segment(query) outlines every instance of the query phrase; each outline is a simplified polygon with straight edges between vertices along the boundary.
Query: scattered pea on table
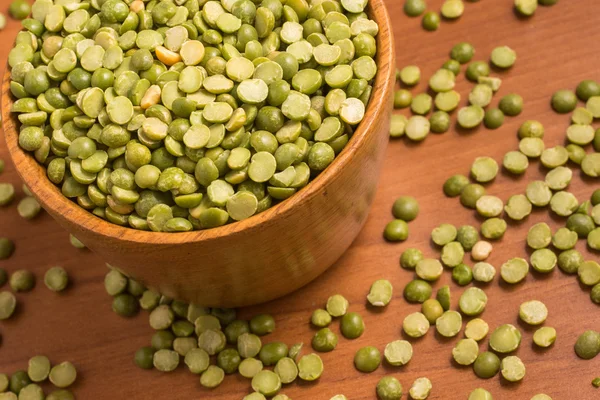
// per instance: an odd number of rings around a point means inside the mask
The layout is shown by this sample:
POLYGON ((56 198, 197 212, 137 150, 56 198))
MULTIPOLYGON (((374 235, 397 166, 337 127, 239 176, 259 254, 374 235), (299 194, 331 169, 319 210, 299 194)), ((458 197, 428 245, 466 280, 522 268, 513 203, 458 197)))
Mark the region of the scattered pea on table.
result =
POLYGON ((541 302, 537 300, 533 300, 521 304, 519 314, 520 319, 528 324, 533 325, 540 325, 546 320, 548 313, 547 307, 541 302))
POLYGON ((452 269, 452 277, 453 281, 457 283, 460 286, 465 286, 471 283, 473 279, 473 273, 471 267, 463 263, 460 263, 452 269))
POLYGON ((543 138, 545 131, 544 127, 539 121, 533 120, 526 120, 520 127, 518 131, 518 137, 521 139, 528 137, 533 138, 543 138))
POLYGON ((507 46, 500 46, 502 47, 497 47, 492 51, 491 56, 491 60, 492 64, 499 68, 505 69, 509 68, 513 66, 516 60, 517 56, 514 50, 507 46))
POLYGON ((387 376, 380 379, 376 387, 376 391, 377 395, 380 400, 397 400, 401 398, 403 394, 403 388, 400 382, 395 377, 387 376))
POLYGON ((427 281, 417 279, 410 282, 405 286, 404 291, 404 296, 407 301, 417 303, 422 303, 431 297, 432 291, 431 285, 427 281))
POLYGON ((330 297, 327 301, 326 308, 329 313, 332 317, 341 317, 346 314, 348 310, 349 304, 348 300, 341 295, 337 294, 330 297))
POLYGON ((600 352, 600 332, 589 330, 582 333, 578 338, 575 344, 575 351, 578 356, 584 360, 588 360, 596 357, 600 352))
POLYGON ((15 249, 15 246, 12 240, 9 239, 4 237, 0 237, 0 260, 5 260, 11 257, 15 249))
POLYGON ((479 354, 473 365, 473 370, 477 376, 483 379, 487 379, 491 378, 497 374, 500 369, 501 362, 497 355, 491 352, 487 351, 479 354))
POLYGON ((508 356, 503 359, 501 363, 501 373, 504 379, 510 382, 516 382, 520 381, 524 378, 526 371, 525 365, 518 356, 508 356))
POLYGON ((470 105, 459 109, 458 114, 458 124, 463 128, 467 129, 471 129, 475 128, 480 125, 483 121, 485 116, 485 111, 482 107, 474 105, 470 105))
POLYGON ((450 308, 451 297, 451 293, 450 289, 448 285, 444 285, 446 286, 443 286, 437 291, 436 298, 442 307, 444 311, 448 311, 450 308))
POLYGON ((397 90, 394 94, 394 108, 396 109, 400 109, 405 108, 411 105, 413 96, 412 97, 412 93, 408 90, 404 89, 399 89, 401 90, 397 90))
POLYGON ((435 324, 438 318, 444 313, 444 309, 441 304, 437 299, 429 299, 423 302, 421 312, 426 317, 430 324, 435 324))
POLYGON ((572 112, 575 108, 577 104, 577 97, 575 93, 570 90, 559 90, 553 94, 551 104, 554 110, 558 113, 562 114, 572 112))
POLYGON ((491 243, 484 240, 481 240, 476 243, 471 250, 471 258, 476 261, 482 261, 487 259, 490 255, 492 253, 493 247, 491 243))
POLYGON ((406 128, 407 122, 408 122, 407 118, 403 115, 395 114, 391 116, 390 125, 390 138, 398 138, 404 136, 406 128))
POLYGON ((15 310, 17 305, 17 301, 14 295, 10 292, 6 291, 2 291, 0 294, 0 320, 6 320, 10 318, 13 314, 15 310))
POLYGON ((451 59, 458 61, 461 64, 465 64, 469 62, 475 54, 475 50, 473 46, 469 43, 465 42, 462 42, 455 45, 452 49, 450 55, 451 59))
POLYGON ((477 83, 480 77, 485 77, 489 76, 490 72, 490 68, 487 62, 481 61, 474 61, 469 64, 466 70, 465 74, 468 80, 477 83))
POLYGON ((433 387, 431 382, 427 377, 422 377, 416 379, 413 383, 409 391, 411 398, 415 400, 423 400, 427 399, 433 387))
POLYGON ((489 331, 489 325, 483 320, 479 318, 476 318, 471 320, 466 324, 465 329, 465 336, 470 339, 472 339, 476 341, 480 341, 484 339, 487 335, 489 331))
POLYGON ((404 11, 408 17, 415 17, 419 16, 425 12, 426 8, 426 4, 424 0, 405 0, 404 7, 404 11))
MULTIPOLYGON (((375 307, 384 307, 388 305, 393 297, 393 287, 390 281, 386 280, 376 280, 372 285, 368 294, 367 299, 370 304, 375 307)), ((342 323, 344 320, 342 318, 342 323)))
POLYGON ((24 269, 20 269, 12 273, 10 277, 9 284, 12 290, 16 292, 26 292, 30 291, 34 288, 35 284, 35 277, 32 272, 24 269))
POLYGON ((314 354, 309 354, 302 357, 298 362, 298 368, 299 372, 298 376, 303 380, 308 381, 313 381, 317 379, 322 375, 324 368, 323 363, 321 359, 318 355, 314 354))
POLYGON ((249 327, 251 332, 259 336, 263 336, 273 332, 275 329, 275 322, 274 318, 270 315, 266 314, 261 314, 252 318, 249 323, 249 327))
POLYGON ((419 205, 417 201, 414 197, 408 196, 402 196, 395 200, 392 209, 392 213, 395 218, 403 220, 408 222, 414 220, 417 216, 419 212, 419 205))
POLYGON ((465 187, 470 184, 469 178, 463 175, 453 175, 444 183, 443 190, 447 197, 456 197, 460 195, 465 187))
POLYGON ((10 204, 13 200, 15 196, 15 190, 13 185, 9 183, 0 183, 0 206, 6 206, 10 204))
POLYGON ((426 258, 418 262, 415 271, 418 277, 426 281, 435 281, 440 278, 443 272, 443 268, 442 264, 439 260, 435 259, 430 259, 426 258))
POLYGON ((542 327, 535 331, 533 338, 533 342, 538 346, 544 348, 550 347, 556 340, 557 334, 556 329, 549 327, 542 327))
POLYGON ((413 86, 419 83, 421 75, 421 72, 419 66, 410 65, 403 68, 400 72, 400 78, 401 82, 408 86, 413 86))
POLYGON ((350 312, 343 316, 340 322, 340 329, 342 333, 346 339, 354 339, 358 338, 362 335, 365 330, 365 324, 361 315, 355 312, 350 312))
POLYGON ((459 104, 461 99, 461 95, 457 92, 453 90, 448 91, 440 92, 436 94, 434 101, 436 108, 442 111, 446 112, 450 112, 456 109, 459 104))
POLYGON ((576 89, 576 94, 578 98, 582 101, 587 101, 591 97, 600 95, 600 85, 596 81, 590 80, 584 80, 579 83, 576 89))
POLYGON ((66 361, 59 364, 53 366, 49 374, 49 378, 51 383, 55 386, 59 388, 66 388, 70 386, 75 382, 77 375, 76 369, 72 363, 66 361))
POLYGON ((381 363, 381 355, 378 349, 372 346, 368 346, 360 349, 356 352, 354 359, 354 364, 357 369, 362 372, 369 373, 374 371, 378 368, 381 363))
POLYGON ((493 400, 491 393, 486 390, 482 388, 477 388, 470 393, 468 400, 493 400))
MULTIPOLYGON (((485 84, 478 84, 474 86, 469 95, 469 101, 471 105, 483 107, 487 107, 491 102, 493 95, 493 90, 489 85, 485 84)), ((480 76, 477 80, 479 81, 480 76)), ((485 121, 485 115, 484 118, 485 121)))
POLYGON ((408 239, 409 233, 409 228, 407 223, 403 220, 399 219, 395 219, 387 224, 384 231, 384 236, 387 241, 393 242, 404 241, 408 239))
POLYGON ((441 67, 450 71, 456 76, 460 73, 461 63, 454 59, 451 59, 447 61, 441 67))
POLYGON ((19 202, 17 209, 18 212, 21 217, 27 219, 32 219, 36 217, 40 213, 41 209, 40 205, 35 198, 31 197, 27 197, 19 202))
POLYGON ((419 115, 415 115, 408 119, 405 129, 405 133, 408 138, 413 141, 423 141, 427 137, 430 132, 431 125, 430 121, 426 118, 419 115))
POLYGON ((439 27, 441 21, 440 16, 437 12, 433 11, 428 11, 423 15, 422 22, 422 26, 425 30, 430 31, 436 31, 439 27))
POLYGON ((528 198, 525 195, 519 194, 510 197, 507 202, 505 207, 505 211, 508 217, 516 221, 522 220, 531 214, 532 210, 532 205, 528 198))
POLYGON ((519 14, 520 14, 526 17, 532 16, 535 12, 537 8, 538 4, 538 0, 515 0, 515 8, 519 14))
POLYGON ((486 189, 482 185, 475 183, 470 183, 464 186, 460 194, 460 201, 462 205, 468 208, 474 209, 476 208, 476 204, 479 199, 486 194, 486 189))
MULTIPOLYGON (((67 272, 61 267, 56 266, 51 268, 45 273, 44 280, 46 287, 52 291, 56 292, 60 292, 64 290, 67 286, 69 282, 69 278, 67 272)), ((136 302, 137 305, 137 299, 136 302)))
POLYGON ((437 332, 441 335, 445 337, 454 337, 459 333, 462 328, 462 318, 459 312, 449 310, 451 311, 446 311, 443 315, 438 318, 436 322, 436 326, 437 332))
POLYGON ((467 338, 459 341, 455 346, 452 351, 453 358, 458 364, 463 365, 470 365, 474 363, 479 353, 479 347, 476 341, 472 339, 467 338))
POLYGON ((419 249, 413 248, 407 248, 402 254, 400 258, 400 264, 402 268, 407 269, 415 269, 418 262, 424 258, 422 253, 419 249))
POLYGON ((406 365, 412 358, 413 354, 413 350, 412 346, 409 341, 401 340, 397 340, 387 344, 384 351, 384 356, 386 360, 390 365, 395 366, 399 366, 406 365))
POLYGON ((327 327, 330 323, 331 323, 332 319, 331 315, 326 310, 322 309, 318 309, 314 311, 311 317, 311 323, 315 326, 321 328, 327 327))
POLYGON ((495 218, 490 218, 483 222, 480 228, 482 236, 487 239, 493 240, 497 240, 502 238, 507 229, 507 224, 505 220, 500 218, 494 217, 495 218))
POLYGON ((515 116, 519 115, 522 111, 523 107, 523 99, 520 95, 512 93, 505 96, 500 100, 499 104, 499 108, 505 115, 510 116, 515 116))
POLYGON ((500 272, 501 276, 504 281, 511 284, 515 284, 520 282, 525 279, 529 272, 529 263, 525 259, 521 258, 513 258, 501 265, 500 272))
POLYGON ((490 157, 477 157, 471 167, 471 176, 478 182, 482 183, 486 183, 492 181, 496 176, 498 172, 498 165, 496 161, 490 157))
POLYGON ((403 329, 406 334, 411 337, 416 338, 424 336, 430 328, 430 324, 425 315, 419 312, 415 312, 406 316, 403 322, 403 329))
POLYGON ((486 262, 477 262, 473 267, 473 279, 478 282, 487 283, 491 282, 495 278, 496 270, 494 266, 486 262))
POLYGON ((488 298, 484 291, 476 287, 471 287, 466 290, 461 296, 459 300, 459 307, 462 313, 468 316, 476 316, 481 314, 484 310, 487 304, 488 298))
POLYGON ((519 175, 525 173, 529 165, 529 161, 526 155, 525 155, 519 151, 510 151, 505 154, 503 161, 503 167, 508 171, 513 174, 519 175))

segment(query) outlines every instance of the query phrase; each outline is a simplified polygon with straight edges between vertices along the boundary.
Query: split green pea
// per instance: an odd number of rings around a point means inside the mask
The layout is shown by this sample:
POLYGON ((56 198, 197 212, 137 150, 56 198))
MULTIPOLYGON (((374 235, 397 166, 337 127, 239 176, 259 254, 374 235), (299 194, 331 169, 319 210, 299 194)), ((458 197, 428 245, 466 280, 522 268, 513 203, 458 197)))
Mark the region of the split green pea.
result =
POLYGON ((492 64, 500 68, 506 69, 511 67, 514 65, 517 56, 514 50, 507 46, 502 46, 494 49, 491 54, 491 60, 492 64))
POLYGON ((362 372, 369 373, 373 372, 378 368, 381 363, 381 354, 378 349, 372 346, 368 346, 360 349, 356 352, 354 359, 354 364, 357 369, 362 372))
MULTIPOLYGON (((479 235, 475 227, 468 225, 462 225, 457 230, 457 236, 456 240, 461 244, 462 248, 466 251, 471 251, 475 245, 479 240, 479 235)), ((478 201, 482 199, 480 198, 478 201)))
POLYGON ((425 30, 430 31, 436 31, 439 27, 441 21, 440 17, 438 13, 434 11, 428 11, 430 12, 426 12, 423 16, 422 22, 422 26, 425 30))
POLYGON ((483 320, 479 318, 475 318, 470 321, 466 324, 465 331, 465 336, 470 339, 477 341, 481 340, 487 336, 489 331, 489 327, 487 323, 483 320))
POLYGON ((464 4, 462 0, 446 0, 442 5, 441 12, 444 17, 448 19, 456 19, 463 15, 464 9, 464 4))
POLYGON ((13 253, 15 248, 14 244, 10 239, 2 237, 1 239, 0 237, 0 260, 4 260, 10 258, 10 257, 13 253))
POLYGON ((425 315, 419 312, 417 312, 407 315, 403 321, 403 329, 406 334, 411 337, 416 338, 424 336, 430 328, 430 324, 428 320, 425 315))
POLYGON ((388 305, 393 297, 393 287, 390 281, 386 280, 376 280, 372 285, 368 294, 367 299, 370 304, 375 307, 384 307, 388 305))
POLYGON ((415 115, 408 119, 405 129, 406 136, 413 141, 421 141, 425 139, 428 135, 431 129, 431 125, 430 121, 426 118, 419 115, 415 115))
POLYGON ((472 339, 463 339, 458 342, 452 351, 453 358, 458 364, 463 365, 470 365, 474 363, 479 353, 479 347, 476 341, 472 339))
POLYGON ((501 365, 501 373, 504 379, 510 382, 515 382, 520 381, 524 378, 526 371, 525 365, 518 356, 508 356, 502 360, 501 365))
POLYGON ((384 351, 384 356, 386 360, 390 365, 395 366, 399 366, 406 365, 411 359, 413 355, 413 350, 412 346, 409 341, 401 340, 397 340, 387 344, 384 351))
POLYGON ((532 16, 535 12, 537 8, 538 4, 538 0, 515 0, 515 9, 522 15, 527 17, 532 16))
POLYGON ((376 390, 377 395, 380 400, 397 400, 401 398, 403 394, 403 388, 399 381, 395 377, 386 376, 379 380, 377 385, 376 390))
POLYGON ((422 377, 415 380, 412 385, 409 391, 410 397, 415 400, 422 400, 427 399, 433 387, 431 382, 427 377, 422 377))
POLYGON ((468 400, 493 400, 491 393, 486 390, 482 388, 477 388, 470 393, 468 400))
POLYGON ((486 220, 482 224, 480 229, 481 233, 484 238, 492 240, 496 240, 502 238, 507 229, 507 224, 505 220, 500 218, 495 217, 486 220))

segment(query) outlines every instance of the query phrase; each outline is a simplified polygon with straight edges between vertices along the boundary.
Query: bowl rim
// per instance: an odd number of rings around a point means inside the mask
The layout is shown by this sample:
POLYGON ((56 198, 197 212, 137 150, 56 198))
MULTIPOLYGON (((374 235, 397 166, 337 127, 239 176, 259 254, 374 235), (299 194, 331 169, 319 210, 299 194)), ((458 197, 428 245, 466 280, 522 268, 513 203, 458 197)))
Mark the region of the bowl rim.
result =
POLYGON ((395 60, 391 24, 384 0, 368 0, 368 11, 372 19, 378 23, 377 48, 376 58, 378 69, 373 86, 372 94, 363 119, 346 146, 328 167, 306 186, 289 198, 250 218, 211 229, 174 233, 143 231, 111 223, 96 216, 70 199, 63 196, 59 188, 47 179, 44 167, 38 163, 31 154, 25 152, 19 147, 16 120, 16 116, 9 111, 14 101, 10 93, 10 71, 7 63, 2 84, 2 123, 8 151, 18 173, 34 195, 51 214, 60 215, 83 231, 90 231, 97 235, 115 238, 127 242, 163 245, 182 244, 221 239, 226 236, 236 235, 250 229, 263 229, 278 218, 284 218, 302 203, 325 191, 327 183, 332 178, 351 161, 354 152, 365 144, 368 138, 379 133, 372 127, 380 116, 387 111, 387 103, 391 101, 391 92, 395 84, 395 60))

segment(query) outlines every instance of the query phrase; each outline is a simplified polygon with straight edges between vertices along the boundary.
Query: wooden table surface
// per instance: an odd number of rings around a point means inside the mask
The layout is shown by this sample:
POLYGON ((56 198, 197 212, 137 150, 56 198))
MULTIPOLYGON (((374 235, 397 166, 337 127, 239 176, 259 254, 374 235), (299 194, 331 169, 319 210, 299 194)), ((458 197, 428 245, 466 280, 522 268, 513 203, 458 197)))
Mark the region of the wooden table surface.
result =
MULTIPOLYGON (((429 244, 429 233, 438 223, 479 224, 474 212, 460 207, 458 200, 443 197, 440 186, 450 174, 467 173, 475 156, 491 156, 500 162, 506 152, 517 148, 516 130, 525 119, 538 119, 546 126, 546 145, 561 144, 570 117, 553 114, 548 98, 556 89, 573 88, 584 78, 600 79, 600 54, 599 5, 597 0, 563 0, 553 7, 540 7, 532 19, 518 19, 512 11, 512 0, 488 0, 466 4, 464 16, 457 22, 443 22, 436 33, 422 31, 419 18, 411 19, 402 14, 402 0, 387 1, 394 25, 398 67, 414 63, 422 68, 422 77, 429 77, 447 58, 451 46, 460 41, 473 42, 477 51, 475 59, 487 60, 493 47, 507 44, 519 53, 515 68, 498 74, 504 81, 493 105, 505 94, 517 91, 525 100, 524 112, 517 118, 508 118, 500 130, 463 132, 453 128, 444 135, 431 135, 420 145, 401 140, 390 143, 373 210, 363 231, 347 254, 321 278, 286 298, 265 305, 238 311, 245 318, 261 311, 274 314, 278 329, 264 341, 281 340, 291 344, 303 341, 309 347, 314 330, 307 324, 312 310, 323 306, 328 296, 339 292, 351 301, 351 310, 362 313, 367 327, 364 336, 351 342, 341 337, 336 351, 322 355, 326 370, 318 383, 294 383, 282 391, 295 400, 326 399, 343 392, 350 399, 375 399, 375 385, 383 375, 395 375, 407 390, 415 379, 426 375, 434 384, 430 399, 466 399, 473 388, 484 387, 498 399, 530 399, 534 394, 545 393, 559 400, 588 400, 600 398, 600 391, 593 388, 590 381, 600 374, 600 358, 584 362, 574 355, 573 345, 578 335, 586 329, 600 329, 600 310, 589 300, 589 290, 581 288, 576 278, 557 271, 545 276, 531 273, 523 284, 507 287, 496 280, 485 288, 490 301, 482 316, 492 329, 503 323, 513 323, 523 331, 523 343, 517 352, 528 368, 523 383, 510 384, 497 377, 480 381, 469 367, 459 369, 452 363, 451 348, 463 336, 441 341, 432 329, 423 339, 413 340, 414 358, 405 368, 384 365, 372 374, 362 374, 353 369, 353 354, 361 346, 374 345, 382 350, 388 342, 402 338, 401 325, 405 315, 419 310, 419 305, 410 305, 402 299, 402 288, 413 276, 399 267, 398 260, 404 248, 419 247, 428 257, 438 257, 438 251, 429 244), (401 244, 388 244, 382 238, 382 229, 391 218, 390 206, 399 195, 414 195, 422 205, 418 219, 410 224, 410 240, 401 244), (556 327, 559 338, 553 347, 543 351, 532 346, 533 329, 518 322, 519 303, 534 299, 542 300, 550 309, 546 325, 556 327), (391 280, 395 287, 394 300, 385 310, 374 311, 365 306, 365 297, 372 281, 382 278, 391 280)), ((131 321, 117 317, 111 310, 111 301, 103 289, 104 263, 93 254, 70 247, 67 235, 45 214, 31 222, 20 219, 14 206, 0 209, 0 235, 13 239, 18 247, 13 257, 0 263, 9 272, 23 267, 35 272, 39 283, 31 293, 18 294, 19 308, 13 319, 0 322, 0 372, 10 373, 24 368, 32 355, 45 354, 55 363, 70 359, 78 368, 79 378, 73 389, 78 399, 156 399, 183 400, 199 398, 240 399, 251 390, 249 382, 238 376, 227 376, 223 385, 212 392, 202 388, 197 377, 182 369, 170 374, 138 370, 131 360, 138 347, 148 345, 152 333, 145 311, 131 321), (49 292, 42 283, 43 273, 54 264, 67 268, 73 282, 69 290, 59 295, 49 292)), ((537 210, 524 222, 510 225, 504 239, 496 244, 489 261, 497 267, 511 257, 528 257, 524 236, 531 225, 542 220, 557 228, 565 222, 543 210, 537 210)), ((487 190, 505 200, 512 194, 523 193, 528 181, 541 178, 545 171, 534 161, 523 178, 514 179, 502 173, 487 190)), ((12 20, 0 36, 0 64, 3 65, 19 25, 12 20)), ((577 171, 569 189, 581 200, 589 196, 599 181, 582 181, 577 171)), ((450 283, 455 307, 463 289, 452 283, 448 272, 433 288, 450 283)), ((14 169, 9 162, 0 180, 20 184, 14 169)), ((461 76, 457 87, 465 100, 471 85, 461 76)), ((590 254, 582 241, 576 246, 592 259, 598 259, 598 253, 590 254)), ((443 0, 428 0, 429 5, 438 9, 443 0)), ((414 91, 425 91, 427 78, 414 91)), ((0 157, 8 159, 2 142, 0 157)), ((337 321, 332 330, 339 332, 337 321)), ((24 195, 19 188, 18 200, 24 195)), ((0 7, 5 11, 8 1, 0 7)))

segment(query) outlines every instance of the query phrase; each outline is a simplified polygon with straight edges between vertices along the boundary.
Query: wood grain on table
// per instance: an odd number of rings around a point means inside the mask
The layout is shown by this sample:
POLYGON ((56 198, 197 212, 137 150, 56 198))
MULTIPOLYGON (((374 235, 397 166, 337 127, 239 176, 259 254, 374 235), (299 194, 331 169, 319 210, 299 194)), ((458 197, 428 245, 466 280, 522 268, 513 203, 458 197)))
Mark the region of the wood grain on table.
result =
MULTIPOLYGON (((423 81, 413 92, 425 91, 427 79, 447 59, 450 48, 459 41, 470 41, 477 49, 475 60, 487 60, 493 47, 506 44, 518 52, 517 64, 508 72, 493 72, 503 79, 502 87, 495 97, 492 106, 504 95, 515 91, 524 97, 525 109, 519 117, 507 118, 500 130, 464 132, 453 127, 446 135, 431 134, 422 144, 412 144, 401 140, 390 143, 374 206, 366 226, 346 255, 321 278, 290 296, 268 304, 238 311, 245 318, 261 311, 274 314, 278 329, 264 341, 304 342, 308 350, 314 330, 308 324, 311 312, 324 304, 328 296, 339 292, 351 301, 350 310, 362 313, 367 327, 364 336, 351 342, 341 337, 336 351, 322 355, 326 370, 319 382, 293 384, 281 391, 295 400, 324 399, 343 393, 350 399, 375 399, 375 385, 384 374, 399 378, 406 391, 417 377, 430 377, 434 387, 430 399, 466 399, 473 388, 484 387, 498 399, 528 400, 536 393, 546 393, 556 400, 590 400, 600 398, 600 390, 592 388, 591 380, 600 374, 600 358, 584 362, 574 355, 573 345, 578 335, 586 329, 600 329, 600 309, 589 300, 589 289, 582 289, 575 278, 557 270, 547 276, 531 273, 523 284, 507 287, 496 280, 485 289, 490 300, 482 316, 493 329, 503 323, 513 323, 523 331, 523 342, 516 354, 526 363, 527 375, 522 383, 510 384, 497 377, 480 381, 469 367, 456 368, 450 352, 459 338, 440 340, 432 329, 423 339, 413 340, 414 358, 405 368, 384 365, 371 375, 357 372, 353 367, 353 354, 361 346, 374 345, 382 350, 388 342, 402 338, 401 325, 405 315, 420 310, 420 305, 410 305, 402 299, 402 290, 413 274, 400 268, 397 260, 404 249, 418 246, 428 257, 436 257, 439 251, 430 245, 429 233, 438 223, 480 224, 473 211, 462 208, 456 199, 444 198, 440 189, 446 178, 455 173, 467 174, 475 156, 493 156, 499 163, 506 152, 517 148, 516 130, 525 119, 539 119, 546 128, 546 146, 562 143, 570 117, 553 113, 548 102, 555 89, 573 88, 585 78, 600 80, 600 29, 600 5, 597 0, 564 0, 552 7, 540 7, 532 19, 520 19, 513 13, 512 0, 487 0, 466 4, 464 16, 457 22, 443 21, 438 32, 424 32, 420 26, 420 18, 410 19, 402 13, 402 0, 388 0, 388 5, 394 25, 398 67, 413 64, 421 66, 423 81), (410 223, 411 234, 407 243, 389 244, 382 239, 382 229, 391 218, 390 207, 398 195, 414 195, 420 202, 421 212, 416 221, 410 223), (550 312, 546 325, 556 327, 559 336, 554 346, 543 351, 532 346, 533 329, 518 322, 518 305, 533 298, 545 302, 550 312), (367 308, 365 299, 372 281, 382 278, 390 279, 396 288, 393 301, 384 311, 367 308)), ((199 379, 182 368, 171 374, 139 370, 131 360, 138 347, 149 345, 151 332, 145 312, 128 321, 111 312, 111 299, 104 293, 103 278, 107 268, 95 255, 70 247, 68 236, 45 213, 32 222, 20 219, 14 206, 0 209, 0 235, 13 239, 18 247, 13 257, 0 265, 10 272, 23 267, 34 271, 39 281, 34 292, 18 294, 19 310, 12 320, 0 322, 0 372, 10 373, 26 368, 29 357, 44 353, 55 363, 70 359, 78 368, 79 378, 73 390, 78 399, 240 399, 250 392, 250 382, 238 376, 227 376, 223 385, 212 392, 200 387, 199 379), (73 285, 63 294, 50 293, 42 283, 44 271, 56 264, 68 269, 73 285)), ((511 224, 503 240, 497 242, 489 261, 497 267, 511 257, 529 257, 524 238, 530 225, 543 220, 556 229, 565 223, 544 210, 536 210, 523 223, 511 224)), ((528 181, 542 178, 545 172, 535 161, 524 176, 516 179, 502 173, 487 189, 505 200, 512 194, 523 193, 528 181)), ((0 36, 0 65, 4 65, 19 24, 12 20, 0 36)), ((580 199, 588 198, 599 181, 582 180, 577 169, 569 189, 580 199)), ((447 272, 433 289, 450 283, 455 307, 462 289, 452 283, 447 272)), ((15 170, 9 162, 0 180, 19 184, 15 170)), ((457 87, 465 102, 471 86, 461 75, 457 87)), ((589 258, 598 260, 598 253, 588 253, 582 240, 577 246, 589 258)), ((443 0, 428 0, 429 6, 438 10, 443 0)), ((6 148, 1 144, 0 157, 7 160, 6 148)), ((0 10, 6 12, 9 1, 3 1, 0 10)), ((19 188, 17 201, 24 195, 19 188)), ((339 333, 337 321, 332 329, 339 333)))

